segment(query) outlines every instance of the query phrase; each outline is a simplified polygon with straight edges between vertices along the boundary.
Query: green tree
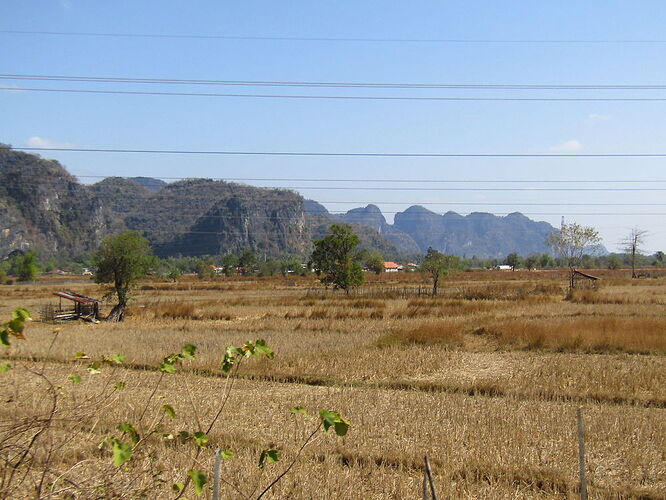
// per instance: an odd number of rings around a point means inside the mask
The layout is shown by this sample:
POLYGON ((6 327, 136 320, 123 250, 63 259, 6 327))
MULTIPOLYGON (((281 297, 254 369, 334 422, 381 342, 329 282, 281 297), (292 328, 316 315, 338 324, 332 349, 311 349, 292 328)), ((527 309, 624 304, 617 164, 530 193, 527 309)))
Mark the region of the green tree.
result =
POLYGON ((199 279, 211 279, 214 273, 213 268, 213 262, 211 258, 205 258, 207 259, 202 259, 197 262, 196 268, 196 272, 199 279))
POLYGON ((609 269, 613 270, 618 269, 622 266, 622 262, 620 258, 616 255, 611 255, 608 260, 608 269, 609 269))
POLYGON ((662 251, 658 251, 654 254, 655 260, 655 265, 659 266, 663 265, 666 260, 666 254, 662 251))
POLYGON ((167 273, 166 277, 175 283, 181 277, 182 273, 179 268, 174 266, 175 267, 171 267, 167 273))
POLYGON ((460 260, 457 256, 443 254, 437 250, 429 247, 426 255, 420 267, 420 270, 430 274, 433 281, 433 288, 432 295, 436 296, 438 292, 438 287, 440 279, 448 274, 450 270, 458 268, 460 264, 460 260))
POLYGON ((122 321, 131 290, 138 280, 146 275, 151 266, 155 263, 148 240, 141 236, 136 232, 129 232, 107 237, 102 242, 99 248, 93 257, 93 263, 96 269, 94 278, 96 283, 112 283, 118 302, 109 315, 107 321, 122 321))
POLYGON ((253 274, 257 265, 258 261, 256 254, 252 251, 246 248, 241 254, 238 260, 238 263, 240 270, 241 275, 245 276, 249 276, 253 274))
POLYGON ((300 273, 302 271, 301 262, 298 258, 287 258, 280 262, 280 271, 283 275, 300 273))
POLYGON ((507 255, 505 262, 507 265, 511 266, 512 270, 515 271, 516 267, 518 267, 520 263, 520 258, 517 253, 514 252, 507 255))
POLYGON ((228 254, 223 255, 221 260, 221 264, 224 269, 224 275, 228 277, 237 275, 237 270, 239 263, 238 257, 230 253, 226 253, 228 254))
POLYGON ((536 268, 537 264, 539 261, 539 256, 534 254, 533 254, 524 259, 524 264, 528 271, 530 271, 536 268))
POLYGON ((21 281, 33 281, 39 272, 39 268, 37 256, 33 253, 29 252, 17 258, 16 267, 16 274, 20 282, 21 281))
POLYGON ((369 252, 364 261, 364 265, 372 272, 378 275, 384 272, 385 268, 384 263, 384 259, 380 253, 376 252, 369 252))
POLYGON ((314 242, 314 250, 311 257, 311 262, 318 276, 324 275, 319 279, 323 284, 330 285, 337 289, 342 289, 348 294, 350 289, 360 286, 364 280, 363 272, 359 263, 354 260, 353 255, 354 250, 360 242, 359 236, 355 234, 350 225, 331 225, 330 234, 314 242))
POLYGON ((540 267, 543 269, 547 268, 551 268, 553 267, 555 263, 553 258, 550 254, 546 253, 543 253, 539 258, 538 262, 539 262, 540 267))

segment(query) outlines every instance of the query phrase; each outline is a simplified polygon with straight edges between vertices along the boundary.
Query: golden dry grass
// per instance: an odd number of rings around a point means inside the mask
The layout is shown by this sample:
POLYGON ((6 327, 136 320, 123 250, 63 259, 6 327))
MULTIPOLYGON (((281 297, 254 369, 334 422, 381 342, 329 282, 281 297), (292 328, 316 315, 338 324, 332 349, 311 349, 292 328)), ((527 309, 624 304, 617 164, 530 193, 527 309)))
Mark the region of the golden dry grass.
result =
MULTIPOLYGON (((143 284, 127 321, 120 324, 67 324, 51 349, 52 325, 32 323, 25 342, 15 342, 8 355, 15 369, 2 375, 0 426, 43 413, 47 400, 42 384, 20 367, 43 367, 63 390, 62 416, 113 379, 124 379, 128 389, 115 395, 112 405, 57 423, 49 440, 63 447, 53 468, 74 483, 91 478, 78 497, 113 496, 130 496, 143 488, 153 497, 170 498, 170 484, 183 478, 191 463, 191 450, 154 435, 149 441, 157 461, 137 454, 127 469, 111 466, 109 452, 97 450, 97 445, 120 421, 136 421, 159 375, 155 369, 165 355, 190 342, 198 346, 198 356, 175 375, 164 378, 144 421, 161 417, 161 405, 169 401, 179 415, 168 430, 194 429, 197 420, 208 421, 220 402, 224 382, 218 366, 225 346, 264 337, 277 354, 274 360, 256 360, 243 367, 220 425, 210 434, 213 444, 235 449, 236 457, 223 465, 226 477, 264 485, 296 452, 308 425, 288 413, 291 406, 338 409, 354 425, 346 438, 321 437, 272 494, 272 498, 419 498, 423 453, 430 455, 440 493, 445 498, 572 498, 576 490, 575 408, 584 405, 592 498, 666 498, 666 279, 630 280, 605 272, 603 288, 564 300, 564 275, 541 273, 461 273, 447 281, 439 298, 408 296, 427 284, 420 275, 373 277, 364 290, 350 296, 318 289, 311 278, 198 281, 143 284), (102 367, 102 374, 91 376, 73 354, 79 350, 94 358, 119 352, 127 356, 124 368, 102 367), (262 471, 256 467, 257 454, 272 443, 283 451, 283 461, 262 471), (162 484, 145 471, 161 469, 162 484), (67 376, 80 373, 82 384, 71 384, 67 376)), ((0 287, 0 314, 4 317, 19 304, 37 311, 55 289, 69 288, 93 297, 101 292, 88 282, 59 285, 49 282, 29 287, 0 287)), ((196 467, 211 470, 212 452, 202 454, 196 467)))

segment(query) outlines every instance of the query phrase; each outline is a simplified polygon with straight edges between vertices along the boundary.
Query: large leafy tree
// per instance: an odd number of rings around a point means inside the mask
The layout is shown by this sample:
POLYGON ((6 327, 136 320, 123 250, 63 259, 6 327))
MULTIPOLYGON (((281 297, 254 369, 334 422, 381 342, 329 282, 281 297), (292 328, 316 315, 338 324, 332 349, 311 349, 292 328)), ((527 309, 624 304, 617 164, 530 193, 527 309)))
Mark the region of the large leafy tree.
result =
POLYGON ((39 268, 37 256, 34 253, 30 252, 18 257, 17 256, 16 269, 16 275, 20 281, 33 281, 39 272, 39 268))
POLYGON ((122 321, 131 290, 138 280, 146 275, 148 271, 155 263, 148 240, 135 231, 107 237, 103 241, 93 257, 93 263, 97 270, 94 278, 96 283, 109 283, 113 286, 118 302, 107 318, 110 321, 122 321))
POLYGON ((560 230, 550 234, 547 239, 546 242, 560 258, 564 264, 568 265, 570 272, 570 289, 573 289, 575 285, 575 267, 581 265, 584 252, 591 247, 598 245, 601 241, 598 231, 594 227, 584 226, 574 223, 562 224, 560 230))
POLYGON ((432 296, 436 296, 438 292, 438 286, 441 278, 447 275, 452 270, 460 266, 460 259, 456 256, 444 254, 433 248, 429 247, 426 255, 419 269, 423 272, 429 273, 433 282, 432 296))
POLYGON ((341 289, 348 293, 352 289, 361 285, 365 279, 360 264, 354 260, 354 251, 360 242, 359 236, 355 234, 350 225, 331 225, 330 234, 314 242, 314 250, 311 257, 311 263, 317 275, 321 276, 320 281, 337 289, 341 289))

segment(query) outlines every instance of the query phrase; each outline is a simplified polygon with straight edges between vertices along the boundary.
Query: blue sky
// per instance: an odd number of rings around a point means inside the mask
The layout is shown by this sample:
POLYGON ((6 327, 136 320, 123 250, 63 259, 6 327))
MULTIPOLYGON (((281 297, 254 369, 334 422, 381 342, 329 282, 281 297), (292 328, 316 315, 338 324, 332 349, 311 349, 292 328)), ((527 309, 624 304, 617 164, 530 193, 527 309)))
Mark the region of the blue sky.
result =
MULTIPOLYGON (((0 142, 21 146, 105 148, 270 151, 462 153, 666 153, 666 102, 365 101, 353 100, 221 98, 44 93, 0 90, 0 142)), ((666 43, 470 43, 252 40, 67 36, 0 33, 0 73, 58 75, 231 80, 488 84, 624 84, 660 85, 666 82, 666 43)), ((666 223, 660 213, 666 213, 666 206, 602 206, 606 203, 663 203, 663 191, 488 191, 481 188, 587 187, 592 188, 666 188, 666 182, 635 184, 597 182, 578 185, 535 182, 565 180, 610 181, 666 179, 662 158, 369 158, 176 156, 47 152, 43 156, 60 160, 73 174, 170 177, 361 179, 426 179, 432 182, 404 184, 253 181, 255 185, 292 186, 336 212, 372 202, 384 210, 388 218, 412 204, 425 203, 434 211, 524 212, 532 218, 558 224, 563 213, 567 220, 598 227, 609 250, 635 226, 650 231, 645 250, 666 249, 666 223), (304 187, 416 187, 420 190, 308 189, 304 187), (526 180, 534 183, 487 183, 494 180, 526 180), (430 187, 467 188, 447 191, 425 191, 430 187), (452 185, 433 182, 449 180, 474 181, 452 185)), ((0 3, 0 30, 318 38, 520 40, 663 40, 664 1, 513 2, 487 1, 372 2, 368 1, 314 2, 127 1, 25 0, 0 3)), ((403 90, 212 87, 0 80, 0 86, 53 88, 322 95, 506 97, 666 97, 666 90, 631 91, 515 90, 403 90)))

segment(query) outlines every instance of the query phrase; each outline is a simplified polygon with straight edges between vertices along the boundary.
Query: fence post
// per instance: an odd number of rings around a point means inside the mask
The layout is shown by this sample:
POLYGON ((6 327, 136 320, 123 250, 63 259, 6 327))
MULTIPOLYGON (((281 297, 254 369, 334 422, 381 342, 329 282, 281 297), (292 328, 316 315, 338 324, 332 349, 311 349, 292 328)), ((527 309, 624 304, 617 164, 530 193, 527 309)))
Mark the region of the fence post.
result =
POLYGON ((430 488, 431 500, 438 500, 431 468, 427 455, 425 455, 425 470, 428 480, 430 488))
POLYGON ((429 500, 428 485, 428 479, 426 470, 424 469, 423 475, 422 492, 422 500, 429 500))
POLYGON ((214 475, 213 490, 212 500, 220 500, 220 485, 221 453, 221 449, 217 447, 215 454, 215 460, 213 474, 214 475))
POLYGON ((588 500, 587 490, 586 471, 584 436, 584 427, 582 415, 582 409, 579 407, 577 411, 578 446, 579 462, 580 486, 580 496, 581 500, 588 500))

